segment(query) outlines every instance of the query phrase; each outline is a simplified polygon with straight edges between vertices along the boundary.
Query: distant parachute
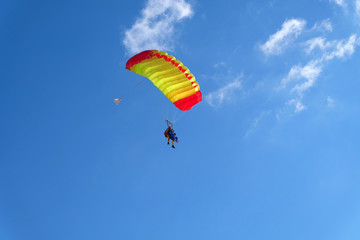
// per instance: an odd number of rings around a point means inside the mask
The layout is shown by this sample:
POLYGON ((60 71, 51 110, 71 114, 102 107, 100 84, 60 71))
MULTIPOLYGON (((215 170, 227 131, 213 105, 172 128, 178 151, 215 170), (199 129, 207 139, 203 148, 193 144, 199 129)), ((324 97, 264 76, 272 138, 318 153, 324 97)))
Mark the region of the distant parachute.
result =
POLYGON ((170 55, 165 52, 156 50, 146 50, 130 58, 126 64, 126 69, 148 78, 177 108, 184 111, 189 110, 196 104, 202 100, 202 95, 200 91, 199 85, 194 76, 182 63, 173 56, 170 55))

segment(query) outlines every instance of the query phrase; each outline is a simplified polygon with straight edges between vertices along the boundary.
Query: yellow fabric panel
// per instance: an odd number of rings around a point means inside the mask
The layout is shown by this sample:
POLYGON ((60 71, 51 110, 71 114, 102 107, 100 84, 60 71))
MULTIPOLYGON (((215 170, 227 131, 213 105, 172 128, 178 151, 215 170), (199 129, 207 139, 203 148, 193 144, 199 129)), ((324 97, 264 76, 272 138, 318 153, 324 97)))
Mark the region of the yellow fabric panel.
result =
POLYGON ((189 81, 182 81, 184 82, 180 82, 175 84, 168 85, 166 88, 166 90, 170 92, 173 91, 183 88, 190 86, 193 87, 189 81))
POLYGON ((163 91, 165 95, 172 91, 182 87, 192 85, 189 82, 184 79, 177 79, 171 82, 172 83, 167 83, 167 82, 157 86, 161 91, 163 91))
POLYGON ((184 76, 178 69, 174 68, 171 68, 169 69, 157 72, 152 72, 154 73, 149 74, 148 78, 155 83, 163 79, 171 78, 172 77, 180 74, 184 76))
POLYGON ((175 74, 172 76, 170 76, 166 78, 160 78, 154 81, 156 85, 160 85, 176 83, 180 81, 190 81, 185 77, 183 76, 185 75, 180 72, 175 75, 175 74))
POLYGON ((177 75, 177 77, 173 77, 165 79, 161 79, 163 80, 157 82, 157 84, 163 88, 166 88, 174 84, 176 84, 184 82, 188 82, 190 86, 190 84, 191 84, 187 78, 185 78, 182 76, 177 75))
POLYGON ((163 69, 164 69, 163 63, 163 59, 153 59, 152 57, 151 61, 143 62, 142 62, 138 64, 137 63, 136 72, 139 74, 146 77, 153 72, 160 71, 163 69))
POLYGON ((177 91, 191 86, 193 88, 188 82, 184 81, 182 82, 177 84, 171 85, 167 87, 163 90, 163 93, 166 95, 170 94, 171 92, 175 92, 177 91))
POLYGON ((192 95, 195 94, 195 90, 192 86, 188 86, 188 87, 176 90, 173 91, 166 95, 169 99, 170 101, 175 102, 181 99, 192 95))
POLYGON ((144 71, 144 74, 148 75, 154 72, 160 72, 165 71, 169 69, 173 69, 175 67, 170 63, 163 63, 165 62, 161 59, 155 61, 162 61, 158 63, 153 65, 154 64, 149 64, 145 67, 147 67, 146 71, 144 71))

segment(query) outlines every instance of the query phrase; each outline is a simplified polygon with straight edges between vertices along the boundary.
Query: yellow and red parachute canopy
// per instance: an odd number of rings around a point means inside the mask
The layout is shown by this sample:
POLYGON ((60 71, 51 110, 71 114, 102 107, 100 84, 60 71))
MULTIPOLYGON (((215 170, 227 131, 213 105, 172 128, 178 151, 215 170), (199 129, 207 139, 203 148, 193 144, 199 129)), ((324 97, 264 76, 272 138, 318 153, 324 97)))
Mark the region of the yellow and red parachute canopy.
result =
POLYGON ((192 73, 178 60, 174 57, 164 52, 156 50, 146 50, 130 58, 126 64, 126 69, 148 78, 175 106, 184 111, 189 110, 196 104, 202 100, 202 95, 200 91, 199 85, 196 81, 192 73))

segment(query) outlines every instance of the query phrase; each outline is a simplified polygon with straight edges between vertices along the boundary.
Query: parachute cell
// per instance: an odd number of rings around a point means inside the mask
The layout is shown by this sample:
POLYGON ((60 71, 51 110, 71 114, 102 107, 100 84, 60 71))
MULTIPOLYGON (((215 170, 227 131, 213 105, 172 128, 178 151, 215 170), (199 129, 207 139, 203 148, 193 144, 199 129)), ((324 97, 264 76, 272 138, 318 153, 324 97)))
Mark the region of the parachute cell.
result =
POLYGON ((184 111, 189 110, 196 104, 202 100, 202 95, 200 91, 199 85, 196 81, 194 75, 178 60, 173 56, 161 51, 155 50, 147 50, 136 55, 129 59, 126 64, 126 69, 148 78, 177 108, 184 111))

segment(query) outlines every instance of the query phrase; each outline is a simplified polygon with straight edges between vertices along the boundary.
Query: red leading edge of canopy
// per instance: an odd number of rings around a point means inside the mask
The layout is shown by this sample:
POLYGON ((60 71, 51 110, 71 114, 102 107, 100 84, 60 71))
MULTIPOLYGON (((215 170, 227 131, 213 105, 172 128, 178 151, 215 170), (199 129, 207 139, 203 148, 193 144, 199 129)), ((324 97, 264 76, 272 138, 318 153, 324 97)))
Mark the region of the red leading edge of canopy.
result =
POLYGON ((196 104, 202 100, 202 93, 199 91, 196 92, 196 93, 188 97, 182 99, 175 102, 174 101, 174 105, 180 109, 180 110, 185 111, 189 110, 196 104))
POLYGON ((152 58, 153 56, 154 55, 152 50, 146 50, 148 51, 144 51, 135 55, 128 60, 126 64, 126 69, 130 70, 131 67, 143 61, 144 60, 152 58))
POLYGON ((179 63, 175 62, 172 58, 168 57, 165 55, 160 55, 157 51, 151 50, 147 50, 145 51, 144 51, 135 55, 127 61, 126 65, 126 69, 131 70, 131 67, 147 59, 150 59, 155 56, 158 58, 163 58, 165 61, 170 62, 171 62, 172 65, 178 68, 181 72, 185 73, 185 75, 190 81, 193 78, 187 73, 184 72, 187 70, 181 66, 179 66, 179 63))

